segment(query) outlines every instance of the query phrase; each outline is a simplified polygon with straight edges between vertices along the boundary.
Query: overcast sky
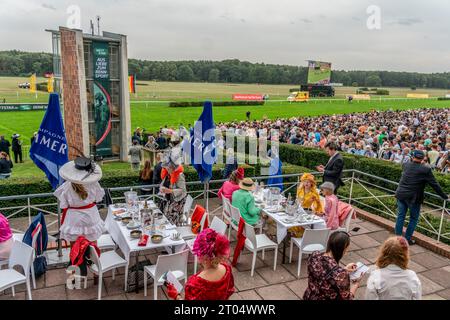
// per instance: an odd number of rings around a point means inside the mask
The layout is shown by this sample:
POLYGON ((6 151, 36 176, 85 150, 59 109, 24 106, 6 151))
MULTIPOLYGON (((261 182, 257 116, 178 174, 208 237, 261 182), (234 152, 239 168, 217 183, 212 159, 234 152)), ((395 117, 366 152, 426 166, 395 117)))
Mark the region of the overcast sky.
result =
POLYGON ((59 25, 66 26, 69 16, 66 12, 71 3, 78 5, 81 11, 81 26, 84 31, 89 32, 89 20, 101 15, 101 29, 128 35, 129 57, 153 60, 220 60, 234 58, 254 62, 296 65, 306 65, 306 59, 331 61, 334 69, 357 70, 380 70, 434 72, 450 71, 450 3, 446 0, 319 0, 98 0, 0 0, 0 50, 18 49, 28 51, 51 51, 51 37, 43 29, 56 29, 59 25), (380 7, 381 29, 369 30, 367 26, 368 15, 367 8, 372 5, 380 7))

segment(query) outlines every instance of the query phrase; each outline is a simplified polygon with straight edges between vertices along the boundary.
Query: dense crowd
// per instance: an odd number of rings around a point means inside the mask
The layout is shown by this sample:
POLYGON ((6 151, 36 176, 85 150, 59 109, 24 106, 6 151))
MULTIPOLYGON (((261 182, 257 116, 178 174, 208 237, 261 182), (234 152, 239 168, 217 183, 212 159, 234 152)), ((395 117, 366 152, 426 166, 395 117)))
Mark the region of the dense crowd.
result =
POLYGON ((420 109, 400 111, 374 111, 366 113, 354 113, 342 115, 324 115, 316 117, 304 117, 285 119, 220 123, 216 126, 222 131, 256 138, 266 130, 269 139, 309 147, 324 148, 327 142, 334 142, 338 144, 340 151, 373 158, 377 158, 398 163, 403 163, 409 161, 411 152, 416 149, 425 151, 428 164, 440 171, 447 172, 449 167, 450 131, 449 132, 450 109, 420 109))

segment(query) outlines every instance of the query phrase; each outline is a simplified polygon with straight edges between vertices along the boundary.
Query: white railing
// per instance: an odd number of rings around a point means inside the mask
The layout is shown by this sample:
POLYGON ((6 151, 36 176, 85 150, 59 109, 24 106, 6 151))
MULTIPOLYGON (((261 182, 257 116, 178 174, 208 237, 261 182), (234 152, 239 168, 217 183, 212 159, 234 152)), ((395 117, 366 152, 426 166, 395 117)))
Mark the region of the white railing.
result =
MULTIPOLYGON (((349 184, 349 189, 344 196, 340 194, 339 198, 360 208, 392 219, 396 218, 397 214, 394 207, 388 205, 385 200, 395 198, 395 190, 398 185, 397 182, 392 181, 356 170, 344 170, 344 183, 349 184), (367 200, 375 200, 375 205, 367 202, 367 200)), ((44 194, 34 194, 0 197, 0 210, 10 220, 17 218, 27 217, 30 225, 33 216, 40 212, 56 218, 46 226, 59 228, 61 211, 55 197, 50 193, 44 194), (23 203, 11 206, 1 206, 6 201, 18 201, 23 203), (51 199, 46 203, 32 203, 37 199, 51 199)), ((447 231, 450 218, 449 202, 443 200, 437 195, 426 192, 426 199, 422 208, 417 230, 433 237, 438 241, 450 242, 450 232, 447 231)), ((217 197, 218 189, 210 189, 209 185, 220 184, 226 180, 213 180, 201 190, 189 190, 191 186, 202 185, 199 181, 186 183, 189 194, 196 200, 203 199, 205 207, 211 215, 222 209, 221 204, 209 210, 209 199, 217 197)), ((280 175, 285 180, 289 178, 296 178, 289 182, 284 182, 284 194, 291 192, 295 195, 301 173, 280 175)), ((156 189, 158 185, 130 186, 110 188, 111 193, 123 192, 132 190, 149 189, 156 189)), ((140 199, 154 199, 159 196, 154 193, 147 195, 140 195, 140 199)), ((256 181, 267 180, 268 176, 252 177, 256 181)), ((111 199, 116 202, 124 199, 123 195, 111 199)), ((13 232, 22 232, 26 231, 13 228, 13 232)), ((311 172, 316 176, 321 176, 320 172, 311 172)))

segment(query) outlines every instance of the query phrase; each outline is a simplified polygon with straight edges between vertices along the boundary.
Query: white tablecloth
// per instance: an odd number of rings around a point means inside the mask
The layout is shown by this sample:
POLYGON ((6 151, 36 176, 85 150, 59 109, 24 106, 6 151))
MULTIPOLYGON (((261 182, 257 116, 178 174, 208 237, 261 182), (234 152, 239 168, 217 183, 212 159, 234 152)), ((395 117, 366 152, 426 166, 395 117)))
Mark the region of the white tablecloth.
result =
MULTIPOLYGON (((181 239, 176 241, 172 240, 170 236, 174 233, 177 233, 176 226, 169 224, 165 227, 164 236, 167 236, 161 243, 157 244, 152 243, 150 239, 148 241, 146 246, 138 246, 139 239, 132 239, 130 236, 130 230, 119 221, 115 220, 112 211, 117 209, 112 204, 108 209, 108 213, 107 217, 105 221, 106 227, 113 240, 114 240, 121 250, 125 256, 125 258, 129 263, 130 259, 130 255, 132 252, 136 252, 153 249, 171 247, 183 245, 185 244, 185 241, 181 239)), ((150 207, 155 206, 151 201, 148 203, 150 207)))
POLYGON ((271 218, 277 223, 277 241, 279 245, 287 235, 288 228, 296 227, 300 226, 305 228, 312 227, 319 229, 326 228, 326 223, 322 218, 318 217, 312 221, 301 222, 297 221, 292 223, 287 223, 283 220, 290 217, 286 213, 282 212, 271 212, 271 209, 265 208, 261 210, 271 218))

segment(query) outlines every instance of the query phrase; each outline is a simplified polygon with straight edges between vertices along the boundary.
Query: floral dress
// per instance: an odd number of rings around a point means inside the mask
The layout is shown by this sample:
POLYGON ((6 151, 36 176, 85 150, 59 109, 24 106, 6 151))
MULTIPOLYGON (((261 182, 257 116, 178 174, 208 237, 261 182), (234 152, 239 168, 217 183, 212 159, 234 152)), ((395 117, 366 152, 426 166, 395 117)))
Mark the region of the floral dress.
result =
POLYGON ((350 280, 348 272, 343 268, 331 257, 319 252, 314 252, 308 260, 308 286, 304 294, 303 300, 351 300, 354 298, 352 293, 350 291, 350 280))

